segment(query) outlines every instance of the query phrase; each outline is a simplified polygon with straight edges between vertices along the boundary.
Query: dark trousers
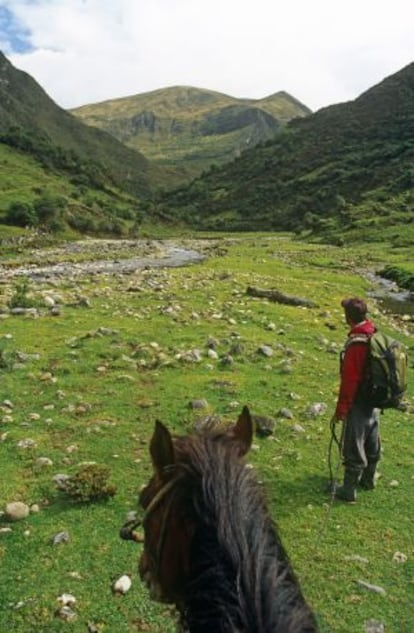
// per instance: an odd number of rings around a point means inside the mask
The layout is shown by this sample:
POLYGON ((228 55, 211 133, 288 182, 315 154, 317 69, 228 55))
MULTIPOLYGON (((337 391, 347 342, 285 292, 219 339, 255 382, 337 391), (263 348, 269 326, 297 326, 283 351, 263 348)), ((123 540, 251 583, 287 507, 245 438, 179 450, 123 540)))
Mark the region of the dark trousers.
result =
POLYGON ((380 458, 381 444, 379 432, 379 410, 357 402, 354 404, 343 425, 341 441, 342 448, 343 462, 346 470, 349 470, 362 472, 368 465, 373 466, 378 462, 380 458))

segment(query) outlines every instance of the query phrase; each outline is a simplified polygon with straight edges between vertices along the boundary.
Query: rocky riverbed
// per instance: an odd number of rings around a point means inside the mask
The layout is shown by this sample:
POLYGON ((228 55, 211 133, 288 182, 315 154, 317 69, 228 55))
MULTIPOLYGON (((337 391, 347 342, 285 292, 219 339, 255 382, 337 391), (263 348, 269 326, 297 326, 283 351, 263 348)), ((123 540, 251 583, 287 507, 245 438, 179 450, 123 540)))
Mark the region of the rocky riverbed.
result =
POLYGON ((176 267, 199 262, 204 259, 206 247, 211 247, 211 242, 198 240, 190 243, 167 240, 84 240, 75 242, 69 242, 57 248, 41 250, 33 250, 25 254, 24 263, 20 263, 18 259, 13 259, 0 265, 0 279, 6 282, 17 277, 26 277, 34 281, 43 281, 51 279, 58 279, 78 277, 83 275, 108 274, 130 274, 137 270, 147 268, 176 267))

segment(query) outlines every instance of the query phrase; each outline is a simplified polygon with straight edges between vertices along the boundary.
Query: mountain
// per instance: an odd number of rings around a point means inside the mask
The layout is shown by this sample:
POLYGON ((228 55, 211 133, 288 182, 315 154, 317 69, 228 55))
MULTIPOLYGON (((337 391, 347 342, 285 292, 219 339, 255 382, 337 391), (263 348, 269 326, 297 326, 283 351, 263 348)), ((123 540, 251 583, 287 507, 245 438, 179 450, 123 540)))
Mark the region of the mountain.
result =
POLYGON ((83 106, 70 111, 84 122, 108 132, 128 146, 139 150, 151 161, 161 166, 173 167, 180 170, 181 176, 176 180, 187 181, 212 165, 219 165, 231 160, 245 149, 265 140, 270 139, 292 118, 308 116, 310 110, 285 92, 279 92, 260 100, 235 98, 218 92, 186 86, 175 86, 133 96, 83 106))
POLYGON ((110 182, 136 195, 149 195, 150 189, 151 167, 143 155, 125 146, 110 135, 102 131, 83 124, 79 119, 57 106, 31 76, 14 67, 0 51, 0 141, 35 156, 49 166, 68 172, 81 173, 92 181, 110 182))
POLYGON ((306 229, 316 232, 340 231, 343 235, 355 228, 369 240, 371 231, 388 229, 398 235, 397 225, 414 222, 414 64, 410 64, 352 101, 324 108, 309 116, 291 121, 277 137, 243 153, 239 158, 219 169, 213 169, 189 185, 164 196, 156 206, 160 213, 188 222, 199 228, 222 229, 286 229, 300 231, 306 229))

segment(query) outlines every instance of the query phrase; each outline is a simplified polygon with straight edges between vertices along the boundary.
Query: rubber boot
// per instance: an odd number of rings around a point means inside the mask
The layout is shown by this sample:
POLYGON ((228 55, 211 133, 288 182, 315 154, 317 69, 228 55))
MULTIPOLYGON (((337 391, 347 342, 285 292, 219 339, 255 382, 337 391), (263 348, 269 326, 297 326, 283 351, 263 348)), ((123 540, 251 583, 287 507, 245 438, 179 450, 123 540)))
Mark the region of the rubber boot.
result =
POLYGON ((362 489, 367 490, 373 490, 375 487, 375 475, 377 462, 373 463, 368 463, 367 467, 363 471, 362 475, 359 481, 359 485, 362 489))
POLYGON ((348 502, 353 503, 356 501, 356 488, 361 475, 361 470, 353 470, 345 469, 343 485, 336 488, 335 493, 335 498, 348 502))

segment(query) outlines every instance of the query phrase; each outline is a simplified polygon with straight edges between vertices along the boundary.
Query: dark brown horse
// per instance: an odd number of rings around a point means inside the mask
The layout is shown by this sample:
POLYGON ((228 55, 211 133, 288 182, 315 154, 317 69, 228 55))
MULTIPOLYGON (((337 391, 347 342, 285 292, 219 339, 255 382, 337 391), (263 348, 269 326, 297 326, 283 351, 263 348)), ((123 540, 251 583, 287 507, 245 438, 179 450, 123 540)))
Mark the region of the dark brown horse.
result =
POLYGON ((180 614, 182 626, 193 633, 315 633, 317 629, 315 618, 306 603, 285 551, 270 517, 259 485, 252 469, 247 468, 242 458, 250 449, 253 433, 253 425, 249 409, 245 406, 234 428, 226 432, 207 432, 173 438, 165 426, 158 421, 149 447, 155 473, 140 495, 140 503, 144 510, 144 547, 139 566, 141 578, 146 582, 154 599, 175 604, 180 614))

